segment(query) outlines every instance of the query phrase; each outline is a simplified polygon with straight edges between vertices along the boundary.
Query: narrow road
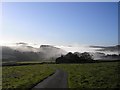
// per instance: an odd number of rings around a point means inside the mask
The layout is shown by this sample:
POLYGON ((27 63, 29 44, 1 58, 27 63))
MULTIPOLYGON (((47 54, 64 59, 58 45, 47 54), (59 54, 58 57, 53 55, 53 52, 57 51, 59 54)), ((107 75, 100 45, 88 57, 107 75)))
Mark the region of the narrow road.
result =
POLYGON ((39 88, 68 88, 67 76, 67 72, 60 70, 56 70, 55 74, 54 74, 51 76, 50 76, 38 84, 34 87, 33 86, 33 90, 39 88))

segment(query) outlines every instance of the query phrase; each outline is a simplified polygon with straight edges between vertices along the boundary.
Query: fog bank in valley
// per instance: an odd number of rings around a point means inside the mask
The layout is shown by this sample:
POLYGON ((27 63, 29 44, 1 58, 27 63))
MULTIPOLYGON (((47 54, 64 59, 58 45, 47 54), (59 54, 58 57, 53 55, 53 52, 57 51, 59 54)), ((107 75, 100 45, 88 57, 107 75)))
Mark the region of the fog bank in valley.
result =
POLYGON ((24 59, 25 58, 27 59, 25 60, 33 58, 31 59, 34 60, 34 59, 41 60, 45 60, 54 59, 55 61, 55 58, 60 57, 62 55, 64 55, 68 53, 69 52, 75 53, 76 52, 81 53, 85 52, 89 52, 93 57, 95 60, 98 59, 103 59, 104 56, 110 54, 108 55, 117 54, 118 56, 118 49, 119 45, 117 46, 106 47, 100 46, 95 46, 79 45, 60 45, 62 46, 54 45, 44 45, 30 44, 21 42, 19 43, 15 43, 14 45, 8 46, 2 46, 2 53, 3 59, 10 59, 8 58, 13 59, 14 58, 19 59, 19 58, 24 59), (21 58, 22 57, 24 56, 24 58, 21 58), (38 47, 35 47, 36 46, 38 47))

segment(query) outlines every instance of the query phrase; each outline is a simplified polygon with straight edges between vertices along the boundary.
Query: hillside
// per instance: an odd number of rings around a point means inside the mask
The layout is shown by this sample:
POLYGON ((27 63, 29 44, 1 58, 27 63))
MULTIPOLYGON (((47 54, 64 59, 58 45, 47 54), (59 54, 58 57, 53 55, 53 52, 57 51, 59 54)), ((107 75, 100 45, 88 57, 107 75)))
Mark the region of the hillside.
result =
MULTIPOLYGON (((13 61, 17 62, 15 61, 42 61, 40 60, 46 61, 44 60, 51 61, 56 61, 54 60, 62 55, 64 55, 68 53, 68 51, 65 51, 65 50, 58 47, 57 47, 50 45, 40 45, 40 47, 36 48, 31 46, 26 43, 18 43, 14 46, 0 46, 2 49, 2 58, 3 62, 13 61)), ((114 59, 114 54, 119 54, 120 49, 119 51, 119 49, 120 45, 115 45, 117 46, 110 46, 106 47, 100 46, 88 46, 91 48, 98 48, 93 52, 89 52, 92 56, 93 54, 93 57, 95 60, 100 59, 109 59, 113 60, 119 58, 115 56, 115 57, 114 59), (109 56, 106 56, 107 55, 109 56), (113 56, 110 56, 111 55, 113 56)), ((81 51, 76 51, 77 54, 81 53, 81 51)), ((72 48, 71 46, 70 48, 72 48)))
POLYGON ((101 48, 96 51, 109 51, 113 52, 120 51, 120 45, 115 45, 117 46, 105 46, 107 47, 103 46, 91 46, 89 47, 96 48, 101 48))
POLYGON ((67 53, 63 50, 59 48, 53 47, 55 46, 45 45, 41 45, 40 48, 35 48, 30 46, 24 45, 24 46, 22 45, 20 46, 10 47, 6 46, 2 46, 2 58, 3 62, 6 61, 4 62, 8 61, 6 62, 11 61, 33 61, 37 60, 39 61, 49 59, 51 58, 54 59, 60 56, 62 55, 60 54, 64 54, 67 53))

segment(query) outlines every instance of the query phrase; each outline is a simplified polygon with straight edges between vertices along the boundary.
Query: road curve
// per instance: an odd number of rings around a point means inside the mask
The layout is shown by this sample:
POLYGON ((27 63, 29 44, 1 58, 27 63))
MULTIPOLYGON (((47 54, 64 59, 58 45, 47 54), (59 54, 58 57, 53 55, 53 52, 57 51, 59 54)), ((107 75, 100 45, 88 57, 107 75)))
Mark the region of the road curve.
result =
POLYGON ((34 87, 33 86, 33 90, 39 88, 68 88, 67 76, 69 76, 66 74, 68 73, 62 70, 56 70, 56 72, 51 76, 50 76, 38 84, 34 87))

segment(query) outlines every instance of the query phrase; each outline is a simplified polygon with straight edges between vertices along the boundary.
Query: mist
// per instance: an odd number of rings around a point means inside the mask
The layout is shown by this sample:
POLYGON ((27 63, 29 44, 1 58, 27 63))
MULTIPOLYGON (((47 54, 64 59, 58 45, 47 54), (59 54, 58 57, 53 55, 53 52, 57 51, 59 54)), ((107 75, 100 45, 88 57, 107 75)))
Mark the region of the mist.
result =
MULTIPOLYGON (((17 43, 13 43, 12 45, 6 46, 12 49, 13 50, 17 50, 15 51, 30 53, 30 52, 37 53, 37 56, 43 59, 49 59, 47 60, 52 59, 54 59, 61 56, 62 55, 64 55, 68 53, 69 52, 75 53, 76 52, 82 53, 84 52, 88 52, 92 55, 95 60, 98 59, 102 59, 102 57, 109 54, 109 55, 116 54, 118 55, 118 51, 112 51, 106 50, 102 51, 103 48, 100 46, 95 46, 79 45, 46 45, 32 44, 21 42, 17 43)), ((115 47, 117 46, 112 46, 115 47)))

